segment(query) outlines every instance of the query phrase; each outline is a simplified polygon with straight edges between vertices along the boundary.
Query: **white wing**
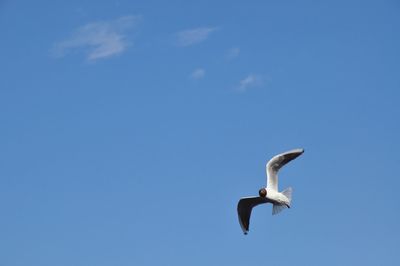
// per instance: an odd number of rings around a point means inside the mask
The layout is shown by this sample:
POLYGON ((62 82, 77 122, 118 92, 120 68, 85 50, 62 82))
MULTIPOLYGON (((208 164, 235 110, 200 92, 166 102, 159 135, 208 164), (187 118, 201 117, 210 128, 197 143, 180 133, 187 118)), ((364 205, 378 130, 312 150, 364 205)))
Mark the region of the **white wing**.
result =
POLYGON ((293 160, 299 156, 304 152, 304 149, 296 149, 280 154, 279 154, 275 156, 268 162, 266 166, 267 180, 267 187, 273 190, 278 191, 278 177, 277 172, 278 174, 279 169, 289 162, 293 160))

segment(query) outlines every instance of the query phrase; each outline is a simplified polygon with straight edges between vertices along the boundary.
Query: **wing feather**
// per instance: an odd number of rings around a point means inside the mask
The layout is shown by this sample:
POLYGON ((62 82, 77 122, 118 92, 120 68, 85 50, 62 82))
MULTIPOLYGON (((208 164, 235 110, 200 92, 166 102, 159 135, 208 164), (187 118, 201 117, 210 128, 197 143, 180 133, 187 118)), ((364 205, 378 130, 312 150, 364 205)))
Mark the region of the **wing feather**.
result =
POLYGON ((267 187, 276 191, 278 191, 278 173, 279 169, 283 167, 284 165, 293 160, 299 156, 304 152, 304 149, 295 149, 290 151, 279 154, 275 156, 270 160, 268 162, 266 166, 267 178, 267 187))
POLYGON ((269 202, 270 201, 266 198, 258 197, 248 197, 244 198, 241 198, 238 203, 237 208, 239 222, 244 234, 247 234, 249 230, 250 218, 253 207, 257 206, 257 205, 269 202))

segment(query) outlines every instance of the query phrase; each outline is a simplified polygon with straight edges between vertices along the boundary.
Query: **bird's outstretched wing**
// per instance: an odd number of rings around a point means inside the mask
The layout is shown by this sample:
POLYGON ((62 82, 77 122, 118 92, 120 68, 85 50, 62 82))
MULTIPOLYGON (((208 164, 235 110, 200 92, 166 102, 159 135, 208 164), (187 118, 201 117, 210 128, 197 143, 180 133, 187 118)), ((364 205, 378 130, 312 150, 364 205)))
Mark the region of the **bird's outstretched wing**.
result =
POLYGON ((238 216, 240 225, 245 235, 246 234, 247 234, 249 230, 249 226, 251 213, 253 207, 257 206, 257 205, 269 202, 270 201, 266 198, 258 197, 248 197, 244 198, 241 198, 238 203, 237 208, 238 216))
POLYGON ((278 174, 279 169, 289 162, 293 160, 299 156, 304 152, 304 149, 295 149, 290 151, 279 154, 275 156, 270 160, 268 162, 266 166, 267 178, 267 187, 276 191, 278 191, 278 177, 277 172, 278 174))

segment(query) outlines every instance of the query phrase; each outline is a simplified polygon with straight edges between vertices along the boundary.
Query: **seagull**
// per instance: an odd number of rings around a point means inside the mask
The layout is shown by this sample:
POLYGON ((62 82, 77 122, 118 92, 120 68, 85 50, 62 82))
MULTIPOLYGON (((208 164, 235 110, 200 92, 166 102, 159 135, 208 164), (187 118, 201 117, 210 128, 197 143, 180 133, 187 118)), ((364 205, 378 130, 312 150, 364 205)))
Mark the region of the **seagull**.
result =
POLYGON ((244 234, 247 235, 249 228, 250 219, 252 208, 258 205, 266 203, 272 203, 273 207, 272 214, 274 215, 279 213, 285 208, 290 208, 292 192, 292 188, 290 187, 280 192, 278 190, 278 171, 286 164, 304 153, 304 149, 295 149, 274 156, 266 165, 267 186, 259 190, 259 196, 253 197, 244 197, 239 200, 237 208, 239 222, 244 234))

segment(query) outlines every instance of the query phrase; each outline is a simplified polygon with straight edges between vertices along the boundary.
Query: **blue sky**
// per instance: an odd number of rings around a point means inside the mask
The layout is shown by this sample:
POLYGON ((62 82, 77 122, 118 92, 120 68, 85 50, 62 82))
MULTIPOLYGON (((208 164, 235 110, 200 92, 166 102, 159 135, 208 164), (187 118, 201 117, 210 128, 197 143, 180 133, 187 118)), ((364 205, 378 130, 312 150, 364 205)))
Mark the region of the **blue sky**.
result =
POLYGON ((0 74, 0 266, 135 265, 399 265, 400 215, 398 195, 400 163, 399 151, 400 83, 400 5, 397 1, 235 1, 0 1, 0 74), (243 236, 237 219, 236 206, 239 197, 255 195, 265 183, 265 162, 275 154, 298 147, 305 147, 305 154, 282 169, 279 188, 294 187, 293 207, 276 216, 271 216, 271 205, 259 206, 253 212, 249 236, 243 236))

